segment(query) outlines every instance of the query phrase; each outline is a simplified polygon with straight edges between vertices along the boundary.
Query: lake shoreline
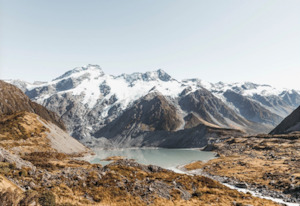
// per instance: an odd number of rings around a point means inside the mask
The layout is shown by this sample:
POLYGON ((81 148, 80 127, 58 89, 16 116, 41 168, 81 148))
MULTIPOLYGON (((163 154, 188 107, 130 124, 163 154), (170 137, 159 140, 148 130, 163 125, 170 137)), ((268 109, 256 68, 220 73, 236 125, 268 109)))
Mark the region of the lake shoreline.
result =
POLYGON ((171 148, 156 148, 150 147, 138 148, 114 148, 113 149, 93 148, 94 155, 88 155, 80 159, 87 161, 91 163, 96 163, 101 164, 104 166, 110 162, 105 161, 104 163, 103 160, 107 160, 108 157, 119 156, 124 157, 128 159, 135 159, 139 163, 147 165, 151 164, 159 166, 166 169, 173 168, 177 167, 179 165, 183 165, 198 160, 203 160, 201 161, 209 160, 215 158, 216 153, 212 152, 202 151, 202 148, 181 148, 177 149, 171 148))
MULTIPOLYGON (((213 175, 202 171, 203 170, 196 170, 188 171, 183 167, 196 161, 187 162, 183 164, 178 164, 171 167, 165 167, 158 165, 163 168, 170 170, 176 173, 182 174, 193 175, 201 175, 212 179, 217 181, 222 184, 232 189, 246 193, 250 193, 254 196, 266 199, 269 199, 275 202, 289 205, 290 206, 296 206, 299 204, 283 201, 288 199, 288 197, 283 197, 281 193, 269 190, 263 189, 259 191, 252 187, 247 185, 247 188, 239 188, 234 185, 244 185, 244 183, 236 180, 230 180, 230 178, 213 175)), ((103 151, 101 152, 111 151, 115 151, 119 152, 131 150, 129 151, 138 151, 142 150, 149 151, 153 150, 154 151, 158 151, 162 149, 168 151, 176 150, 187 151, 196 151, 208 153, 206 151, 202 151, 203 148, 187 148, 189 149, 183 148, 176 149, 170 148, 159 148, 155 147, 148 148, 150 147, 140 148, 135 147, 133 148, 114 148, 110 149, 96 148, 98 149, 92 148, 95 154, 83 157, 85 160, 90 162, 97 157, 97 151, 103 151)), ((108 157, 115 156, 117 155, 108 155, 104 158, 98 160, 102 161, 108 157)), ((217 154, 216 152, 209 152, 214 155, 212 159, 215 159, 217 154)), ((115 161, 108 161, 104 166, 115 161)), ((208 160, 203 160, 204 163, 211 159, 206 159, 208 160)), ((127 159, 136 159, 134 158, 124 158, 127 159)), ((118 155, 121 156, 127 156, 125 155, 118 155)), ((99 163, 98 161, 94 163, 99 163)), ((142 162, 136 161, 140 163, 142 162)), ((144 164, 146 163, 141 163, 144 164)), ((155 165, 157 164, 152 164, 155 165)))

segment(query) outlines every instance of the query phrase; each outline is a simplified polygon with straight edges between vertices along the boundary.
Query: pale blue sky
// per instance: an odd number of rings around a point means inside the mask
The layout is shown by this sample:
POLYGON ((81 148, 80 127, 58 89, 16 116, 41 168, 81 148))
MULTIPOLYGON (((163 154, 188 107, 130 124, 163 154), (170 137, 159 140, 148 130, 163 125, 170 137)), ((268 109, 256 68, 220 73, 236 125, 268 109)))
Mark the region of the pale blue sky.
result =
POLYGON ((190 78, 198 78, 212 82, 222 81, 229 82, 250 81, 260 83, 265 83, 280 87, 300 89, 300 0, 169 0, 53 0, 49 1, 33 0, 0 0, 0 79, 21 79, 29 81, 39 80, 48 81, 75 67, 87 64, 99 64, 107 74, 142 72, 161 68, 177 79, 190 78))

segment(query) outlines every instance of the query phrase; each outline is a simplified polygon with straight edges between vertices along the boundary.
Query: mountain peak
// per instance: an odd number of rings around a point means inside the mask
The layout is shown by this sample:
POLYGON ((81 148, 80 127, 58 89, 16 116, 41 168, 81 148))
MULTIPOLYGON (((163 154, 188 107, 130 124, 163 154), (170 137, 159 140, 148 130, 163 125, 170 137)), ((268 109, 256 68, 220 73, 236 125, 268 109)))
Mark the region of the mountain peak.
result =
POLYGON ((161 69, 157 69, 159 70, 144 72, 146 73, 141 73, 137 72, 130 74, 123 74, 117 77, 123 77, 128 82, 132 83, 136 81, 141 80, 146 82, 160 80, 166 82, 171 81, 169 80, 174 80, 172 77, 163 70, 161 69))
POLYGON ((158 70, 150 72, 147 72, 146 75, 148 74, 151 76, 149 77, 157 78, 163 81, 168 81, 172 79, 172 77, 163 70, 162 69, 158 69, 158 70))
POLYGON ((72 76, 80 76, 85 73, 96 73, 100 75, 100 76, 104 75, 104 73, 102 69, 99 65, 95 65, 89 64, 81 67, 77 67, 73 69, 68 71, 62 75, 55 79, 53 81, 66 78, 72 76))

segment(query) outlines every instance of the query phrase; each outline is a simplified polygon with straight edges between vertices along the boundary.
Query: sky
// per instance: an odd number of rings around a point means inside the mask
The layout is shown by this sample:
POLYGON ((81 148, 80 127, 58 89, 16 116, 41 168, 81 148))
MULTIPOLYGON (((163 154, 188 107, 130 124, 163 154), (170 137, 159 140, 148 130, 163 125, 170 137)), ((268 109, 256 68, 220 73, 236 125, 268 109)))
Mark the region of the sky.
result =
POLYGON ((49 81, 71 69, 88 64, 99 64, 105 73, 116 75, 123 73, 143 72, 162 69, 176 79, 197 78, 211 82, 242 82, 247 81, 287 88, 300 89, 300 0, 125 0, 87 0, 53 0, 49 1, 33 0, 0 0, 0 79, 19 79, 31 82, 36 81, 49 81))

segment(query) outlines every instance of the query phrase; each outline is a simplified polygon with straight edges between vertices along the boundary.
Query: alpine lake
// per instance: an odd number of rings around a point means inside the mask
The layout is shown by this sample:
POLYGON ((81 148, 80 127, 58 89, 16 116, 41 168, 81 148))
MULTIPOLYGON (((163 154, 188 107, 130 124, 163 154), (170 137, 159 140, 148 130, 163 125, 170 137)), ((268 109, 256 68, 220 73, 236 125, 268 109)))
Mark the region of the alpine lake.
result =
POLYGON ((215 158, 215 153, 211 152, 202 151, 199 149, 176 149, 154 148, 120 148, 116 149, 93 149, 95 155, 88 160, 92 163, 99 163, 104 166, 112 162, 113 161, 105 161, 106 158, 115 156, 119 156, 123 157, 127 159, 133 159, 139 163, 147 165, 154 165, 159 166, 163 168, 172 170, 176 172, 180 172, 177 167, 188 164, 192 162, 201 160, 202 161, 207 161, 211 159, 215 158))

